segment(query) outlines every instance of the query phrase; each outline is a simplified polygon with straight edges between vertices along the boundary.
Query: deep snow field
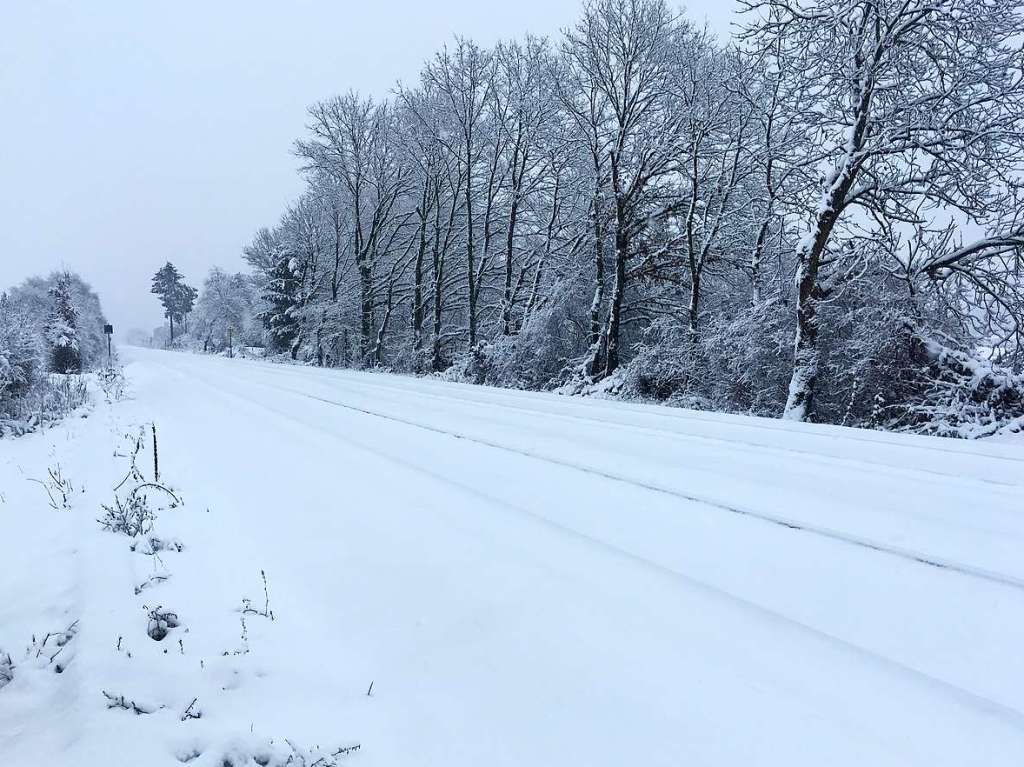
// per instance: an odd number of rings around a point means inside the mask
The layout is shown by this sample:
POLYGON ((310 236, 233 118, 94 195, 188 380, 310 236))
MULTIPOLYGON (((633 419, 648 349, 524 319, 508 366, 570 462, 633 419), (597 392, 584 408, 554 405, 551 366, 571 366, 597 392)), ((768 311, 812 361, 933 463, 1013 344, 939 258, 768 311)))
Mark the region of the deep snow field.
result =
POLYGON ((142 765, 474 765, 738 765, 1024 765, 1024 440, 960 442, 458 385, 434 381, 127 348, 127 396, 107 402, 101 390, 91 411, 42 433, 0 442, 0 762, 4 767, 142 765), (133 488, 155 515, 150 532, 134 537, 102 529, 103 507, 128 502, 133 488), (157 434, 159 479, 153 468, 153 424, 157 434))

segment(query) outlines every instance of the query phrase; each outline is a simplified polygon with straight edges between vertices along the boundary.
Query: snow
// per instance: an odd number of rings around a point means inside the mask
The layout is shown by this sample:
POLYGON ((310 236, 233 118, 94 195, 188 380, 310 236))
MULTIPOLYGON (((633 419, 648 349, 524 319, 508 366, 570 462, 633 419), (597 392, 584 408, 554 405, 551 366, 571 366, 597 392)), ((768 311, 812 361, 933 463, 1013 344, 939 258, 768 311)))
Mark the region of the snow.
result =
MULTIPOLYGON (((1024 764, 1024 519, 1024 441, 963 442, 484 388, 436 381, 131 349, 126 371, 132 395, 42 433, 0 442, 0 649, 13 657, 13 681, 0 689, 0 751, 5 765, 202 765, 284 763, 294 748, 315 757, 358 745, 332 761, 368 765, 905 765, 1024 764), (125 473, 139 428, 156 423, 161 480, 182 496, 182 506, 159 509, 152 534, 171 547, 152 555, 153 544, 104 531, 96 521, 125 473), (51 509, 39 480, 56 464, 73 485, 69 509, 51 509), (54 662, 24 653, 32 641, 77 622, 54 662), (178 618, 162 642, 149 639, 150 609, 178 618), (109 703, 103 691, 149 711, 139 715, 109 703)), ((136 464, 147 481, 154 479, 148 428, 136 464)))

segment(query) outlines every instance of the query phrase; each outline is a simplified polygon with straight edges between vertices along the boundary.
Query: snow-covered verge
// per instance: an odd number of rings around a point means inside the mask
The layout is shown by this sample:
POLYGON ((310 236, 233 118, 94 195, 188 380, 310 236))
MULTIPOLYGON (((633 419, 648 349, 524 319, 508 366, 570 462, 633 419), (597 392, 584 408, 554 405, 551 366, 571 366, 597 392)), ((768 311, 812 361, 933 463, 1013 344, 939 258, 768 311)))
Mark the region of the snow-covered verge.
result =
POLYGON ((130 349, 127 370, 134 396, 46 432, 0 444, 0 644, 13 658, 13 680, 0 690, 0 754, 5 765, 283 764, 487 765, 1019 765, 1024 757, 1024 581, 1023 454, 1019 442, 962 442, 511 391, 434 381, 130 349), (148 496, 157 518, 137 546, 98 523, 117 495, 125 505, 133 487, 154 480, 151 425, 156 423, 160 479, 181 503, 154 489, 148 496), (55 464, 71 483, 70 509, 53 509, 38 480, 55 464), (34 633, 48 652, 25 653, 34 633))
POLYGON ((145 418, 147 408, 123 393, 107 398, 99 390, 95 405, 44 431, 0 443, 0 759, 6 765, 72 764, 105 767, 109 765, 328 765, 359 750, 359 743, 322 724, 329 703, 310 689, 295 690, 288 670, 290 653, 275 645, 276 614, 272 577, 242 547, 219 546, 209 536, 218 514, 175 468, 173 445, 160 460, 159 428, 145 418), (289 707, 300 720, 291 731, 267 730, 262 725, 279 722, 277 707, 289 707))
POLYGON ((22 436, 88 410, 92 402, 90 391, 102 390, 107 393, 120 385, 119 372, 101 373, 80 375, 50 374, 40 377, 30 391, 16 403, 0 403, 9 406, 0 410, 0 439, 22 436))

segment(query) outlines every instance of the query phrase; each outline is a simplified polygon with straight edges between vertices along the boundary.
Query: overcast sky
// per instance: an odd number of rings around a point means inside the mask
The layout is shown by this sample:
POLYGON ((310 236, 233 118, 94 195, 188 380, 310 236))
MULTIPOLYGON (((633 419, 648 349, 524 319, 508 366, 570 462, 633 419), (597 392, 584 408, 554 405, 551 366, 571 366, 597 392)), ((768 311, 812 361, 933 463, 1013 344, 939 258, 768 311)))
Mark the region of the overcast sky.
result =
MULTIPOLYGON (((302 133, 308 104, 351 88, 379 97, 386 96, 397 80, 414 81, 423 60, 458 33, 486 45, 530 32, 555 37, 578 16, 581 0, 442 0, 237 2, 186 0, 160 4, 133 1, 53 2, 0 2, 0 290, 27 277, 65 267, 79 272, 98 290, 109 318, 121 332, 134 326, 149 329, 161 323, 161 309, 149 291, 150 277, 165 261, 172 260, 197 287, 210 265, 242 270, 241 249, 259 227, 274 224, 287 203, 302 190, 290 146, 302 133)), ((706 20, 720 34, 727 34, 731 5, 727 0, 690 2, 691 18, 706 20)))

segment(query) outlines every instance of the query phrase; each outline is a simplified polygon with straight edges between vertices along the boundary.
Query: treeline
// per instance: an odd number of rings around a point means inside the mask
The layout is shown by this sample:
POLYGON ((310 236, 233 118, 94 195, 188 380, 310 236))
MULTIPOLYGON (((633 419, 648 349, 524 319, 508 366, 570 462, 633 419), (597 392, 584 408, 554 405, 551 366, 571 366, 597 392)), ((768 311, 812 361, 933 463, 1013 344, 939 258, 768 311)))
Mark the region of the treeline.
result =
MULTIPOLYGON (((530 37, 485 48, 460 38, 425 63, 419 77, 381 102, 350 91, 310 107, 307 134, 295 143, 308 186, 274 227, 261 230, 244 254, 254 274, 229 292, 248 306, 207 323, 208 340, 224 336, 220 325, 258 318, 274 350, 319 365, 388 368, 519 388, 609 392, 700 408, 962 436, 981 436, 1024 424, 1022 249, 1024 245, 1024 78, 1019 36, 1022 4, 1008 0, 744 1, 748 26, 725 46, 660 0, 588 0, 577 23, 556 41, 530 37)), ((198 300, 229 278, 220 273, 198 300)))
POLYGON ((73 391, 67 380, 55 381, 50 374, 75 374, 95 369, 105 361, 107 350, 104 328, 106 322, 98 296, 76 273, 56 272, 47 277, 33 277, 7 292, 0 293, 0 436, 6 429, 16 431, 31 427, 24 420, 44 418, 69 407, 74 390, 76 399, 84 395, 84 387, 76 386, 73 391))

